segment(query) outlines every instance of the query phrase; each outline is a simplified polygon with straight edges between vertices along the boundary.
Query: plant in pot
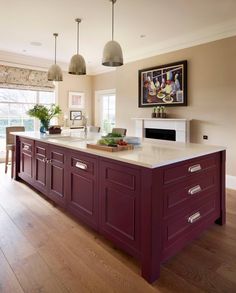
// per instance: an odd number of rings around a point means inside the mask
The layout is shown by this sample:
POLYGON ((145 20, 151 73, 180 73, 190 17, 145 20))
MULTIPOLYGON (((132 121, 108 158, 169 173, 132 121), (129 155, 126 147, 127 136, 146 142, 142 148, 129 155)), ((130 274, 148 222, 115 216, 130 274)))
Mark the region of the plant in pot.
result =
POLYGON ((40 128, 40 132, 45 134, 49 127, 50 121, 52 118, 60 114, 61 112, 60 106, 53 104, 49 107, 43 106, 45 105, 36 104, 33 108, 28 110, 27 114, 32 117, 38 118, 39 119, 41 124, 40 128))

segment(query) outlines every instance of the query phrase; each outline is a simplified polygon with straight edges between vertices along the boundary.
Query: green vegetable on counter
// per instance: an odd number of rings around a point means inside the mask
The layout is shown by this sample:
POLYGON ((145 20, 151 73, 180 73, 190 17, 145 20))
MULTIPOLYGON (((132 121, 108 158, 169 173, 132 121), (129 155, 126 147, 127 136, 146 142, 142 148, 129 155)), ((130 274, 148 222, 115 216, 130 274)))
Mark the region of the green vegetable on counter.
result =
POLYGON ((116 146, 117 144, 115 139, 111 138, 103 138, 99 140, 98 139, 98 144, 103 145, 112 146, 116 146))

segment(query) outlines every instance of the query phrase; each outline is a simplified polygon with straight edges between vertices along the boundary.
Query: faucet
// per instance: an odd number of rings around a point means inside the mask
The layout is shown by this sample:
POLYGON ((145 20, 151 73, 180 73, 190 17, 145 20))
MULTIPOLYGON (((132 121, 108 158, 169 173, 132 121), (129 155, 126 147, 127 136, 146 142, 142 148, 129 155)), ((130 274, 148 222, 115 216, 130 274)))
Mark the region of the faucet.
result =
POLYGON ((72 125, 74 125, 75 119, 82 116, 80 115, 82 114, 77 114, 79 115, 75 115, 72 120, 72 125))
POLYGON ((87 117, 83 115, 82 116, 82 117, 84 125, 84 129, 85 137, 87 137, 88 128, 87 125, 88 121, 88 117, 87 117))

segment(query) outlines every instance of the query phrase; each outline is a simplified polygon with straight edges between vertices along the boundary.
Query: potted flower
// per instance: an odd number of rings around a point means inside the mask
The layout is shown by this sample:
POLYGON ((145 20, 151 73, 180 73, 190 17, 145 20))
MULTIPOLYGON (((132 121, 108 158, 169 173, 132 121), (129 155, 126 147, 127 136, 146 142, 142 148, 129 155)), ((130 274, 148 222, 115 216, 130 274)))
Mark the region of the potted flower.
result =
POLYGON ((27 114, 32 117, 35 117, 39 119, 41 124, 40 128, 40 132, 43 133, 44 133, 48 130, 50 122, 51 119, 61 113, 61 110, 59 106, 54 104, 53 104, 49 107, 43 106, 45 105, 36 104, 33 108, 28 110, 27 114))

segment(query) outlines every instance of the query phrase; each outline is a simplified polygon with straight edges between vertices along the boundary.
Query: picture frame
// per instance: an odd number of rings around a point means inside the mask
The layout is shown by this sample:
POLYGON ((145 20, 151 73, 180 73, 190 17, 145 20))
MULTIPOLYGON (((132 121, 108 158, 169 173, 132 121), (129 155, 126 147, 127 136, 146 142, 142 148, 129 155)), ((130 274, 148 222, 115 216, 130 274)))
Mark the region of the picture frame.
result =
POLYGON ((177 62, 158 66, 150 68, 139 70, 139 107, 171 106, 187 106, 187 60, 177 62))
POLYGON ((82 111, 78 110, 80 111, 70 111, 70 120, 82 120, 82 111))
POLYGON ((69 94, 69 98, 68 96, 69 100, 68 107, 74 109, 84 109, 85 103, 85 93, 81 92, 74 92, 70 91, 69 94))

